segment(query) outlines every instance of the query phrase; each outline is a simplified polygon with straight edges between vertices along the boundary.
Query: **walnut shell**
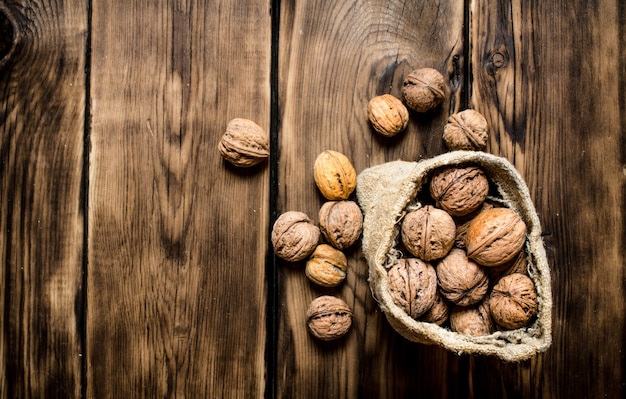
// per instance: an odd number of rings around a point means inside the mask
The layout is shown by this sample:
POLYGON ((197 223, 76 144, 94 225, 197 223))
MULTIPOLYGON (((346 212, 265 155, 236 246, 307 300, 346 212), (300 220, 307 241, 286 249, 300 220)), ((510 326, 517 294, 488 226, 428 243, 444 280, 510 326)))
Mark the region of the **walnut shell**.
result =
POLYGON ((473 336, 480 336, 492 334, 494 328, 489 309, 489 303, 487 299, 475 305, 466 307, 458 306, 454 307, 450 314, 450 326, 452 331, 473 336))
POLYGON ((347 266, 347 258, 341 251, 327 244, 320 244, 315 249, 306 263, 305 274, 309 280, 318 285, 326 287, 334 287, 343 282, 346 276, 347 266))
POLYGON ((516 329, 525 326, 536 315, 538 310, 537 293, 533 282, 528 276, 518 273, 515 273, 502 277, 493 288, 489 300, 491 313, 494 321, 500 326, 506 329, 516 329))
POLYGON ((409 119, 409 114, 408 110, 401 100, 390 94, 382 94, 371 99, 368 105, 368 117, 371 124, 375 131, 384 136, 391 137, 402 131, 407 127, 409 119))
POLYGON ((489 182, 485 173, 480 167, 474 166, 450 166, 438 170, 433 174, 430 184, 430 192, 437 205, 445 210, 453 216, 464 216, 477 210, 482 204, 486 198, 489 191, 489 182))
POLYGON ((421 68, 410 73, 404 80, 402 90, 402 98, 408 107, 413 110, 419 112, 426 112, 439 106, 445 97, 445 82, 442 74, 438 71, 432 68, 421 68))
POLYGON ((363 226, 363 215, 361 209, 355 201, 343 200, 341 201, 329 201, 324 203, 321 207, 319 213, 319 227, 324 238, 333 246, 338 249, 344 249, 353 245, 359 238, 362 232, 363 226))
POLYGON ((318 297, 312 301, 306 313, 308 329, 315 338, 326 341, 337 339, 345 335, 350 329, 352 322, 352 312, 348 306, 342 299, 332 296, 327 295, 318 297))
POLYGON ((515 273, 527 274, 528 266, 528 260, 526 252, 522 249, 517 256, 510 261, 498 266, 488 267, 487 272, 490 282, 494 284, 498 282, 502 277, 515 273))
POLYGON ((306 214, 296 211, 287 211, 279 216, 275 222, 272 229, 271 238, 275 254, 282 259, 292 262, 303 260, 311 254, 317 246, 320 240, 321 234, 320 230, 311 220, 306 214))
POLYGON ((432 323, 441 326, 445 324, 448 320, 451 309, 450 305, 438 291, 437 293, 434 302, 430 309, 421 316, 419 320, 425 322, 432 323))
POLYGON ((346 200, 356 188, 356 172, 353 166, 349 160, 344 154, 331 150, 327 150, 318 155, 314 164, 314 179, 317 186, 324 197, 329 200, 346 200))
POLYGON ((250 167, 263 161, 269 157, 269 138, 265 130, 251 120, 240 118, 233 118, 227 125, 226 130, 221 139, 218 145, 218 149, 223 158, 232 164, 239 167, 250 167))
POLYGON ((483 202, 482 206, 479 209, 472 213, 456 219, 456 228, 455 247, 465 249, 466 245, 465 243, 466 239, 467 231, 473 219, 481 212, 488 209, 493 209, 494 205, 488 202, 483 202))
POLYGON ((488 138, 488 125, 484 116, 480 113, 472 109, 468 109, 449 116, 448 122, 444 127, 443 139, 449 150, 472 150, 474 151, 483 150, 486 146, 488 138))
POLYGON ((446 212, 428 205, 417 210, 407 213, 404 218, 401 225, 401 237, 404 245, 410 253, 425 261, 430 261, 444 257, 450 250, 454 244, 454 240, 456 232, 456 228, 453 218, 446 212))
POLYGON ((471 223, 468 229, 466 240, 466 244, 467 252, 469 257, 482 265, 490 267, 501 265, 511 260, 518 255, 525 242, 526 234, 526 225, 516 212, 508 208, 494 208, 480 213, 471 223))
POLYGON ((416 258, 409 258, 405 259, 398 259, 388 271, 389 286, 389 292, 395 304, 403 309, 407 314, 416 319, 428 310, 434 303, 437 291, 437 278, 434 268, 428 263, 416 258))
POLYGON ((462 306, 466 306, 474 304, 482 300, 485 296, 489 287, 489 283, 487 275, 484 269, 474 262, 467 258, 465 251, 455 248, 437 264, 436 268, 437 278, 439 284, 440 292, 444 297, 453 303, 462 306))

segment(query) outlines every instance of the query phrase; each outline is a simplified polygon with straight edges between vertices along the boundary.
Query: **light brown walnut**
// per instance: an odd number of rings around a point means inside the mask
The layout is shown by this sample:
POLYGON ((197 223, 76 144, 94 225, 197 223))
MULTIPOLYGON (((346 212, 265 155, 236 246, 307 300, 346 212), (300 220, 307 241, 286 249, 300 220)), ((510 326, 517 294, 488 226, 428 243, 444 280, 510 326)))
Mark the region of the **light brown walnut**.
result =
POLYGON ((454 307, 450 314, 450 326, 452 331, 462 334, 474 336, 482 336, 491 334, 494 330, 494 326, 491 317, 489 309, 489 304, 487 298, 477 304, 472 306, 465 307, 459 306, 454 307))
POLYGON ((345 302, 341 299, 333 296, 325 295, 312 300, 306 313, 308 329, 313 336, 321 340, 328 341, 340 338, 348 332, 351 326, 353 314, 351 310, 345 302))
POLYGON ((318 285, 325 287, 334 287, 343 282, 346 276, 347 268, 347 258, 341 251, 327 244, 320 244, 315 249, 306 263, 305 270, 305 274, 309 280, 318 285))
POLYGON ((391 137, 401 132, 407 127, 409 120, 409 114, 408 110, 401 100, 390 94, 384 94, 372 98, 368 105, 368 117, 371 124, 375 131, 384 136, 391 137))
POLYGON ((487 196, 489 191, 489 182, 485 173, 479 166, 449 166, 437 170, 432 176, 430 184, 430 192, 437 205, 445 210, 452 216, 463 216, 473 212, 480 208, 487 196))
POLYGON ((445 324, 448 320, 451 309, 450 305, 438 291, 435 297, 432 307, 422 315, 419 320, 425 322, 429 322, 441 326, 445 324))
POLYGON ((483 268, 468 258, 462 249, 455 248, 437 264, 436 268, 437 278, 441 294, 447 299, 453 303, 462 306, 466 306, 474 304, 482 300, 485 296, 489 287, 489 283, 487 275, 483 268))
POLYGON ((448 122, 444 127, 443 139, 448 149, 453 150, 475 150, 473 151, 483 150, 486 146, 488 138, 488 125, 484 116, 480 113, 472 109, 468 109, 449 116, 448 122))
POLYGON ((456 227, 454 221, 450 215, 443 210, 428 205, 414 211, 408 212, 403 219, 401 226, 401 236, 402 242, 409 252, 422 260, 429 261, 444 257, 450 250, 453 246, 456 233, 456 227))
POLYGON ((294 262, 302 260, 306 258, 312 253, 319 243, 321 236, 320 230, 311 220, 306 214, 298 211, 287 211, 278 217, 273 226, 271 235, 271 239, 274 251, 277 256, 287 261, 294 262))
POLYGON ((363 215, 361 210, 356 202, 347 200, 341 201, 328 201, 323 204, 319 211, 319 227, 324 238, 335 248, 343 250, 353 245, 359 238, 362 232, 363 226, 363 215))
POLYGON ((324 197, 329 200, 346 200, 356 188, 357 177, 355 169, 348 158, 343 154, 339 152, 330 150, 326 150, 318 155, 314 163, 314 179, 317 186, 324 197))
POLYGON ((250 167, 263 161, 269 157, 269 138, 265 130, 251 120, 240 118, 233 118, 227 125, 226 130, 221 139, 218 145, 218 149, 223 158, 232 164, 239 167, 250 167))
POLYGON ((435 108, 442 103, 446 95, 445 86, 445 81, 443 75, 435 69, 431 68, 419 68, 407 75, 403 83, 402 92, 402 98, 408 108, 418 112, 426 112, 435 108))
POLYGON ((537 293, 533 281, 526 275, 519 273, 515 273, 502 277, 494 287, 490 295, 489 302, 492 316, 496 324, 506 329, 516 329, 525 326, 536 315, 538 310, 537 293))
POLYGON ((435 300, 437 289, 437 278, 434 268, 428 263, 416 258, 408 258, 404 259, 398 259, 388 271, 389 287, 389 292, 395 304, 404 310, 412 318, 416 319, 431 308, 435 300))

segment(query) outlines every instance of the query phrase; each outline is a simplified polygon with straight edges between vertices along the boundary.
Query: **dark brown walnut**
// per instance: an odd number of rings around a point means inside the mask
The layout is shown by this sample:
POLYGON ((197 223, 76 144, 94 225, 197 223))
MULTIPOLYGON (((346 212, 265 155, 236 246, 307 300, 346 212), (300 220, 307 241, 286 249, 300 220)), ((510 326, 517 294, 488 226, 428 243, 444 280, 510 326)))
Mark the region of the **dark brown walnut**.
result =
POLYGON ((448 320, 451 308, 450 304, 444 299, 442 295, 438 292, 435 297, 434 302, 430 309, 421 316, 419 320, 425 322, 432 323, 441 326, 445 324, 448 320))
POLYGON ((416 258, 408 258, 404 259, 398 259, 388 271, 389 289, 389 293, 395 304, 404 310, 412 318, 416 319, 431 308, 435 300, 437 291, 437 278, 434 268, 428 263, 416 258))
POLYGON ((490 267, 497 266, 507 263, 517 256, 523 247, 526 237, 526 225, 517 213, 509 208, 494 208, 480 213, 471 223, 468 229, 466 239, 466 249, 469 257, 482 265, 490 267))
POLYGON ((309 306, 306 315, 308 328, 313 336, 321 340, 328 341, 340 338, 348 332, 352 323, 352 311, 342 299, 332 296, 321 296, 313 300, 309 306))
POLYGON ((324 238, 334 247, 342 250, 351 246, 358 240, 362 232, 363 226, 363 215, 361 210, 356 202, 347 200, 341 201, 328 201, 323 204, 319 212, 319 227, 324 238))
POLYGON ((282 259, 292 262, 300 261, 308 257, 312 253, 319 243, 321 236, 320 230, 311 220, 306 214, 298 211, 287 211, 279 216, 275 222, 272 230, 271 239, 275 254, 282 259))
POLYGON ((454 244, 454 240, 456 233, 456 227, 454 221, 450 215, 443 210, 428 205, 414 211, 408 212, 403 219, 401 226, 401 238, 404 245, 411 254, 425 261, 430 261, 444 257, 450 250, 454 244))
POLYGON ((485 173, 480 167, 474 166, 449 166, 437 170, 432 176, 430 184, 430 192, 437 205, 448 212, 451 216, 463 216, 471 213, 477 210, 482 205, 488 194, 489 190, 489 182, 485 173))
POLYGON ((384 94, 372 98, 368 105, 368 117, 371 124, 375 131, 384 136, 389 137, 394 136, 402 131, 407 127, 409 119, 409 114, 408 110, 401 100, 390 94, 384 94))
POLYGON ((536 315, 538 310, 537 293, 533 281, 526 275, 519 273, 514 273, 509 275, 502 277, 493 288, 489 300, 491 313, 494 321, 500 326, 506 329, 516 329, 526 326, 531 319, 536 315))
POLYGON ((436 269, 437 276, 440 292, 444 297, 453 303, 462 306, 468 306, 477 303, 483 299, 488 291, 489 285, 487 274, 483 268, 468 258, 463 250, 455 248, 437 264, 436 269))
POLYGON ((491 267, 486 268, 489 277, 490 283, 494 284, 498 282, 502 277, 515 273, 527 274, 528 264, 528 260, 526 252, 523 249, 517 256, 510 261, 502 265, 491 267))
POLYGON ((343 282, 346 276, 347 268, 347 258, 341 251, 327 244, 320 244, 315 249, 306 263, 305 274, 309 280, 318 285, 326 287, 334 287, 343 282))
POLYGON ((493 209, 494 205, 487 202, 483 202, 482 206, 477 210, 469 214, 462 217, 456 218, 455 222, 457 227, 456 228, 455 247, 463 249, 467 248, 466 247, 465 243, 467 232, 472 220, 481 212, 488 209, 493 209))
POLYGON ((443 138, 446 145, 450 150, 467 150, 474 151, 483 150, 486 146, 488 138, 488 125, 484 116, 480 113, 472 109, 468 109, 449 116, 448 122, 444 127, 444 131, 443 138))
POLYGON ((226 130, 221 139, 218 145, 218 149, 223 158, 232 164, 239 167, 249 167, 257 164, 263 161, 269 157, 269 138, 265 130, 251 120, 240 118, 233 118, 227 125, 226 130))
POLYGON ((435 108, 441 104, 445 97, 445 83, 443 75, 438 71, 432 68, 420 68, 407 75, 403 83, 402 92, 402 98, 408 108, 418 112, 426 112, 435 108))
POLYGON ((458 306, 454 307, 450 314, 450 326, 452 331, 463 334, 474 336, 482 336, 491 334, 494 329, 493 322, 490 315, 489 304, 487 299, 475 305, 466 307, 458 306))

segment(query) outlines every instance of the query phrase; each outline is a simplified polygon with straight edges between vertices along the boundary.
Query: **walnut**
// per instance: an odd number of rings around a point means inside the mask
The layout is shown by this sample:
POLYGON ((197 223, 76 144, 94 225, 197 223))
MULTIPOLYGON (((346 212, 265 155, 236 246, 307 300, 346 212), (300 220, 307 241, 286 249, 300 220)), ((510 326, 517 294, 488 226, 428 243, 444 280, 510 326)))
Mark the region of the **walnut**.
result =
POLYGON ((484 298, 489 288, 489 283, 487 275, 483 268, 468 258, 462 249, 455 248, 437 264, 436 269, 437 277, 441 294, 450 301, 457 305, 464 306, 475 304, 484 298))
POLYGON ((525 242, 526 232, 526 225, 516 212, 508 208, 494 208, 480 213, 471 223, 468 229, 466 240, 466 244, 467 252, 469 257, 482 265, 490 267, 501 265, 511 260, 518 255, 525 242))
POLYGON ((391 137, 402 131, 407 127, 409 119, 409 114, 408 110, 401 100, 390 94, 382 94, 371 99, 368 105, 368 117, 375 131, 384 136, 391 137))
POLYGON ((331 150, 327 150, 318 155, 314 164, 314 179, 317 186, 324 197, 329 200, 342 200, 347 199, 356 187, 356 172, 350 161, 344 154, 331 150))
POLYGON ((482 150, 486 147, 488 136, 488 126, 485 117, 477 111, 471 109, 467 109, 458 113, 454 114, 449 117, 448 122, 444 127, 443 139, 449 150, 482 150))
POLYGON ((445 97, 445 82, 441 73, 435 69, 429 68, 421 68, 410 73, 404 80, 402 90, 402 97, 407 106, 411 109, 418 112, 426 112, 439 106, 445 97))
POLYGON ((450 326, 453 332, 475 336, 489 335, 494 329, 489 309, 489 303, 487 299, 475 305, 466 307, 457 306, 452 309, 450 316, 450 326))
POLYGON ((328 287, 334 287, 343 282, 346 276, 347 266, 347 258, 341 251, 327 244, 320 244, 315 249, 306 263, 305 274, 309 280, 321 286, 328 287))
POLYGON ((454 221, 450 215, 443 210, 427 205, 417 210, 407 213, 404 218, 401 225, 401 234, 402 242, 409 252, 423 260, 429 261, 444 257, 449 252, 453 245, 456 232, 456 227, 454 221))
POLYGON ((361 234, 363 226, 363 215, 361 209, 355 201, 343 200, 341 201, 329 201, 324 203, 321 207, 319 213, 319 227, 324 238, 337 249, 344 249, 350 247, 357 241, 361 234))
POLYGON ((404 310, 407 314, 416 319, 421 315, 431 308, 435 300, 437 289, 437 277, 434 269, 430 264, 415 258, 409 258, 407 259, 398 259, 388 271, 389 287, 389 292, 395 304, 404 310))
POLYGON ((275 254, 282 259, 292 262, 303 260, 311 254, 319 243, 321 237, 321 233, 319 229, 306 214, 296 211, 287 211, 279 216, 275 222, 272 229, 271 238, 275 254))
POLYGON ((228 123, 225 131, 218 145, 218 149, 223 158, 232 164, 239 167, 249 167, 257 164, 269 157, 269 138, 265 131, 253 121, 241 118, 235 118, 228 123))
POLYGON ((491 313, 494 320, 498 325, 506 329, 516 329, 524 326, 536 315, 538 310, 537 293, 533 282, 528 276, 518 273, 515 273, 502 277, 493 288, 489 300, 491 313))
POLYGON ((466 239, 467 231, 472 220, 481 212, 488 209, 493 209, 494 205, 488 202, 483 202, 483 205, 477 210, 472 213, 456 219, 456 228, 455 247, 463 249, 467 248, 466 247, 465 241, 466 239))
POLYGON ((480 167, 474 166, 449 166, 437 170, 432 176, 430 184, 430 192, 437 205, 444 209, 453 216, 464 216, 478 209, 482 204, 487 196, 489 189, 489 182, 485 173, 480 167))
POLYGON ((342 299, 332 296, 327 295, 318 297, 311 302, 306 313, 308 327, 313 336, 321 340, 327 341, 337 339, 345 335, 350 329, 352 322, 352 312, 348 306, 342 299))
POLYGON ((420 321, 432 323, 441 326, 445 324, 448 319, 450 313, 451 307, 441 294, 437 291, 434 302, 430 309, 423 314, 419 319, 420 321))
POLYGON ((522 249, 517 256, 510 261, 498 266, 488 267, 487 272, 490 282, 496 283, 503 277, 515 273, 527 274, 528 264, 528 260, 526 252, 522 249))

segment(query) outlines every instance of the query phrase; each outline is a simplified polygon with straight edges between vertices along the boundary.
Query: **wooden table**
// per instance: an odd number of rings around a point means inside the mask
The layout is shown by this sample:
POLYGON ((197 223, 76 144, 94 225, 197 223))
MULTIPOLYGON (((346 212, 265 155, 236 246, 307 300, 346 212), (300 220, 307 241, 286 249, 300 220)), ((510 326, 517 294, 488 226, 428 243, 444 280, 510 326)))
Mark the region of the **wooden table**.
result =
POLYGON ((624 398, 626 200, 626 8, 620 0, 531 2, 517 1, 279 1, 116 1, 106 0, 26 1, 0 1, 0 253, 3 260, 0 275, 0 397, 171 398, 411 398, 624 398), (323 201, 311 176, 317 154, 329 148, 347 154, 358 171, 391 160, 429 158, 447 151, 440 135, 449 114, 471 107, 486 115, 491 133, 487 151, 510 159, 527 183, 543 228, 553 282, 553 344, 546 352, 521 363, 505 363, 493 357, 462 355, 407 341, 392 329, 372 298, 367 279, 367 266, 359 247, 347 251, 350 267, 346 282, 339 289, 317 289, 305 279, 301 264, 288 264, 275 258, 268 238, 273 220, 285 210, 300 210, 315 219, 323 201), (375 94, 399 94, 404 76, 417 67, 434 67, 444 74, 449 90, 445 104, 427 115, 412 114, 407 132, 389 140, 374 133, 367 119, 367 103, 375 94), (230 166, 220 157, 216 147, 228 121, 236 116, 255 120, 272 135, 270 161, 246 171, 230 166), (354 323, 348 335, 338 342, 321 343, 311 338, 305 327, 305 310, 311 300, 326 292, 344 298, 354 311, 354 323))

